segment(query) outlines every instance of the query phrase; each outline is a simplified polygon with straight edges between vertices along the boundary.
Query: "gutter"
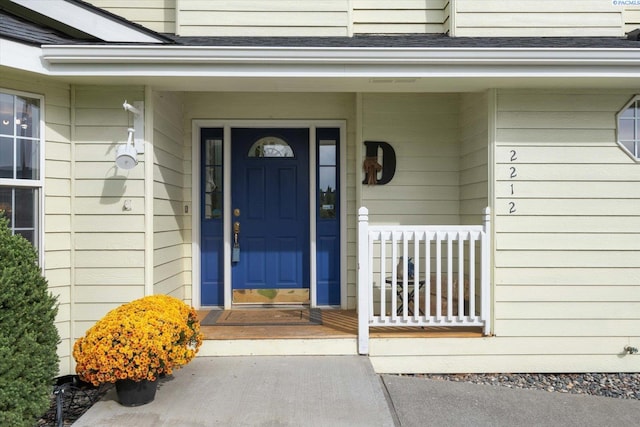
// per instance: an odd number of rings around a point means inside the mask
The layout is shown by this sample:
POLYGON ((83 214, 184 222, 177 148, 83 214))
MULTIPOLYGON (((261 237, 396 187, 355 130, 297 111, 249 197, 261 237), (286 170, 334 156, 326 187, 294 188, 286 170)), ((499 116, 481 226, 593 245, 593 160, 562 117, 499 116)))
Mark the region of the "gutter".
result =
POLYGON ((125 45, 113 46, 58 45, 42 47, 42 61, 50 76, 108 76, 121 75, 152 76, 245 76, 350 77, 369 77, 373 75, 410 75, 416 77, 450 76, 454 73, 467 76, 498 76, 504 73, 522 75, 533 73, 538 77, 548 72, 558 76, 610 75, 614 72, 621 72, 625 75, 640 75, 640 49, 630 48, 398 48, 314 47, 220 47, 184 46, 138 46, 125 45))

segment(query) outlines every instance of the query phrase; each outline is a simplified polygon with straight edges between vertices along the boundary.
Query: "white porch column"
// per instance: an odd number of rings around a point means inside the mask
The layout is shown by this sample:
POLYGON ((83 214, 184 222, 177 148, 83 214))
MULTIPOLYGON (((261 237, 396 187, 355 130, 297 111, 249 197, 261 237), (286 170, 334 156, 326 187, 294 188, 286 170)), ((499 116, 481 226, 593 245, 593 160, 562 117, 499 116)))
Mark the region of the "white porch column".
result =
POLYGON ((370 315, 369 311, 370 307, 369 301, 370 295, 369 273, 370 267, 369 263, 368 210, 366 207, 361 207, 358 212, 358 257, 357 261, 358 265, 357 285, 358 297, 357 312, 358 310, 358 352, 362 355, 367 355, 369 351, 369 319, 370 315))
POLYGON ((483 216, 483 222, 484 234, 482 242, 481 259, 481 266, 482 270, 481 275, 482 302, 482 318, 484 322, 484 335, 489 335, 491 330, 491 293, 490 274, 491 268, 490 264, 491 257, 490 253, 491 247, 491 224, 490 219, 491 215, 491 211, 489 207, 484 209, 483 216))

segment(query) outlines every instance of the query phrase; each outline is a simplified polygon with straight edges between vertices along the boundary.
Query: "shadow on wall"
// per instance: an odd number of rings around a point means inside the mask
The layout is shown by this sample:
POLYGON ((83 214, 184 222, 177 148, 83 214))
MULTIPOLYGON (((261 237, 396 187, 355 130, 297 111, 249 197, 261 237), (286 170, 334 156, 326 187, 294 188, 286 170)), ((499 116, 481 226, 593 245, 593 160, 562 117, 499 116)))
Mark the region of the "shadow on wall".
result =
POLYGON ((121 198, 124 196, 126 188, 127 177, 119 175, 115 175, 110 177, 105 178, 103 182, 104 182, 101 196, 100 200, 100 204, 105 205, 110 205, 120 203, 122 203, 121 198))

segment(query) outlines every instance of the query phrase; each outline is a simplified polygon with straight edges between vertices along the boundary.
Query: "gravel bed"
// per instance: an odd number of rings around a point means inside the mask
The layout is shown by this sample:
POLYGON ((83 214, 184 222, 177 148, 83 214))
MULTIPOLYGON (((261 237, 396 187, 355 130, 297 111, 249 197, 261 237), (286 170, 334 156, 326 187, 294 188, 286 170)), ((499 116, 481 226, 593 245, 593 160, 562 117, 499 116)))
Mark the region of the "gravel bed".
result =
POLYGON ((95 403, 103 397, 104 395, 112 386, 111 384, 103 385, 99 387, 94 387, 86 384, 76 385, 67 384, 61 394, 52 394, 50 408, 37 422, 36 427, 56 427, 60 425, 57 419, 58 412, 57 397, 61 397, 60 402, 62 406, 62 411, 61 416, 63 417, 62 426, 70 426, 88 410, 95 403))
POLYGON ((411 376, 437 380, 442 380, 509 387, 514 388, 543 390, 553 392, 583 394, 616 398, 640 400, 640 373, 585 373, 575 374, 570 374, 415 374, 411 376))

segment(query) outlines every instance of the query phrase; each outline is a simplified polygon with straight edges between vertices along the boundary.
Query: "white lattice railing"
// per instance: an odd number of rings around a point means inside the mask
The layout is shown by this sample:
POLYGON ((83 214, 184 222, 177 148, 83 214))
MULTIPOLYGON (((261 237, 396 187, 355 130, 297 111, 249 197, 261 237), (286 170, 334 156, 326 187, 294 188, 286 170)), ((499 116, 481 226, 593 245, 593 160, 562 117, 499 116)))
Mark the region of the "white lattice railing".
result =
POLYGON ((481 326, 486 334, 490 332, 490 296, 489 273, 490 233, 489 207, 484 212, 483 225, 472 226, 412 226, 370 225, 368 221, 368 209, 363 207, 359 209, 358 292, 359 354, 368 354, 369 327, 428 326, 481 326))

